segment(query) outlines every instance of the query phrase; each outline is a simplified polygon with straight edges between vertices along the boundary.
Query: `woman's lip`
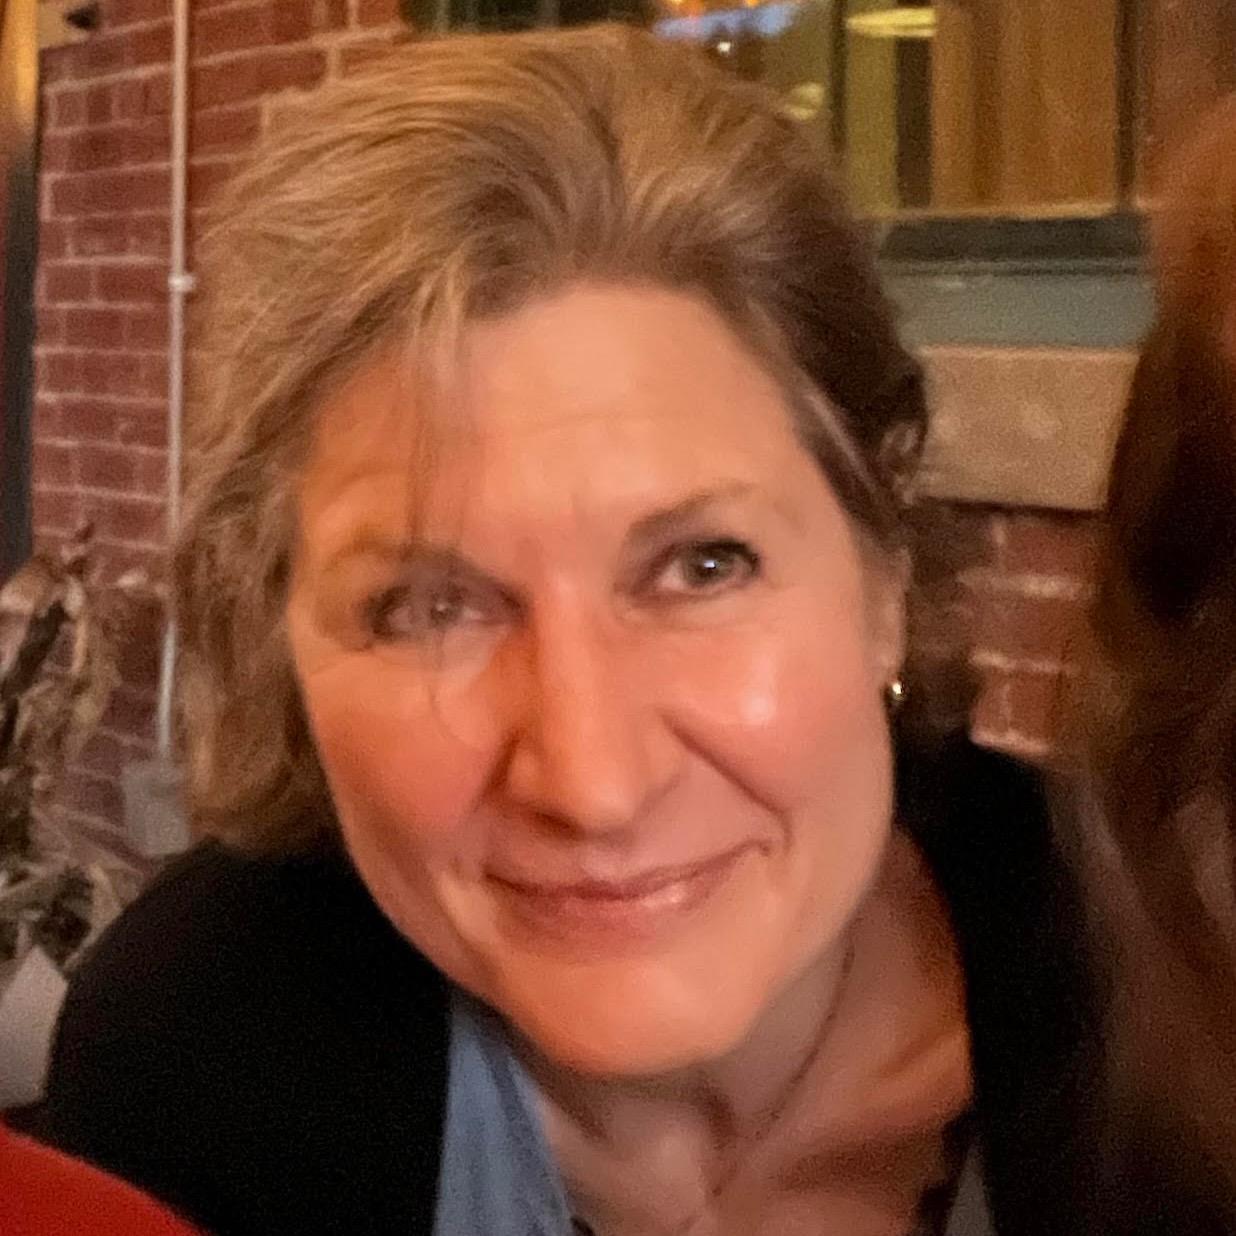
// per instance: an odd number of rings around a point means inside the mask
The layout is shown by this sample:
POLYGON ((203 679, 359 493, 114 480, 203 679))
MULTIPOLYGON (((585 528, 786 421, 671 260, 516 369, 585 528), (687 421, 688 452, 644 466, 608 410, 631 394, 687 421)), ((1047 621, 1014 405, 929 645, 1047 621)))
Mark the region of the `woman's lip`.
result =
POLYGON ((661 868, 619 881, 584 880, 567 883, 529 883, 492 876, 501 906, 528 939, 575 958, 588 958, 658 947, 667 933, 690 919, 727 881, 749 847, 744 845, 703 861, 681 866, 661 868))
POLYGON ((713 857, 687 864, 659 868, 619 881, 596 880, 590 879, 568 883, 543 882, 493 875, 494 881, 522 895, 550 900, 635 901, 643 899, 671 886, 698 878, 733 861, 745 847, 740 846, 713 857))

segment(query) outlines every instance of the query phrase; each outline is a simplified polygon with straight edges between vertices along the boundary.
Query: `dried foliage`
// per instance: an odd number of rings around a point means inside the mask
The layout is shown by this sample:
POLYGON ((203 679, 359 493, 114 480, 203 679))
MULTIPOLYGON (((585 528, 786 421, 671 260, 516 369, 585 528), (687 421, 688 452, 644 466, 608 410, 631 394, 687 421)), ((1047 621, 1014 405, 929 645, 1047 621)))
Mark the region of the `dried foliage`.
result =
POLYGON ((93 587, 89 580, 89 528, 59 549, 36 554, 0 588, 0 964, 16 962, 37 944, 65 971, 138 888, 142 874, 138 863, 94 833, 59 819, 52 806, 60 778, 101 718, 118 679, 116 658, 117 636, 137 596, 146 590, 143 580, 131 576, 108 588, 93 587))

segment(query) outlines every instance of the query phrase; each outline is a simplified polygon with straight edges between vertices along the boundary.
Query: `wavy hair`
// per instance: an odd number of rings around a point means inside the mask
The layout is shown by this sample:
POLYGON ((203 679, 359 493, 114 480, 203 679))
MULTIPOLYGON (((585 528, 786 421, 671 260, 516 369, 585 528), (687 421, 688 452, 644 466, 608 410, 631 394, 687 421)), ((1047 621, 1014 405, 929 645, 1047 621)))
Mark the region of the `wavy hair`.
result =
POLYGON ((867 246, 851 222, 821 153, 767 92, 724 74, 700 53, 613 25, 582 30, 412 40, 370 70, 326 89, 269 132, 218 203, 217 225, 202 247, 203 313, 190 433, 191 479, 174 574, 183 645, 181 680, 189 790, 197 825, 208 832, 253 847, 293 846, 331 827, 329 800, 298 695, 282 622, 295 533, 294 495, 316 411, 325 395, 385 347, 405 347, 413 368, 445 354, 458 328, 584 278, 647 283, 702 295, 749 340, 784 386, 804 438, 857 523, 883 544, 900 544, 904 493, 926 430, 926 410, 919 364, 900 346, 867 246))

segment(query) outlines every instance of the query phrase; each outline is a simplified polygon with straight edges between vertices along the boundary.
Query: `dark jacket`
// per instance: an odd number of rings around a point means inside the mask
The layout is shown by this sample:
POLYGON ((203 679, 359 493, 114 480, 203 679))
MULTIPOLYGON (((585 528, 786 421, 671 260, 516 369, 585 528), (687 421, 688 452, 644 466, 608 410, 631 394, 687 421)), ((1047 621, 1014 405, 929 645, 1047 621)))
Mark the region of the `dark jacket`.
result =
MULTIPOLYGON (((206 844, 171 868, 110 930, 71 985, 54 1052, 41 1132, 56 1144, 130 1179, 221 1236, 429 1233, 432 1227, 446 1088, 447 1021, 443 979, 384 919, 345 860, 334 852, 255 861, 206 844)), ((976 1085, 976 1120, 986 1165, 988 1193, 1000 1236, 1057 1236, 1077 1230, 1069 1220, 1080 1179, 1092 1006, 1081 960, 1079 904, 1065 866, 1056 853, 1038 777, 1009 760, 957 741, 929 756, 900 759, 899 818, 920 845, 949 903, 966 970, 976 1085)))

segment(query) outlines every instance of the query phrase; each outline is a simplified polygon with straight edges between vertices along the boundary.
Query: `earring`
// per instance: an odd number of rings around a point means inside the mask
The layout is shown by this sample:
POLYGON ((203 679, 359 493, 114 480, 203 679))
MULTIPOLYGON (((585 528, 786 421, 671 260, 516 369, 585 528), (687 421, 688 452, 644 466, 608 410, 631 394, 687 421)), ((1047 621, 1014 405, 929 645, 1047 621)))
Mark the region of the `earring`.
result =
POLYGON ((902 679, 898 677, 889 682, 885 689, 885 698, 888 709, 891 713, 896 713, 904 704, 907 692, 906 687, 902 679))

